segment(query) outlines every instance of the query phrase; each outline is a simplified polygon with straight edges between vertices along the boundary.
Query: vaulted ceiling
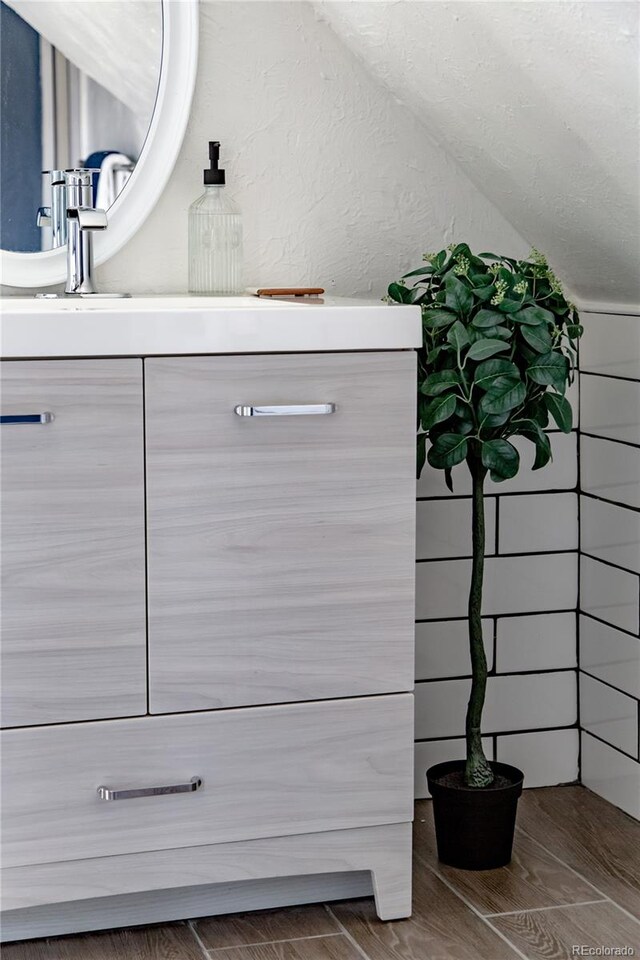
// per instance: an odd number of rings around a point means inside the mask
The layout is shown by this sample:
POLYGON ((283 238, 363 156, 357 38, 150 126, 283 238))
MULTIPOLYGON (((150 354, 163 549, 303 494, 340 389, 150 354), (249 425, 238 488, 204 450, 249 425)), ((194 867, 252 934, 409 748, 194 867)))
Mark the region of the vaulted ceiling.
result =
POLYGON ((315 4, 319 14, 377 78, 408 106, 433 139, 450 156, 528 242, 545 252, 572 292, 582 301, 640 305, 640 204, 638 45, 639 4, 632 2, 549 2, 542 0, 371 1, 327 0, 315 4))

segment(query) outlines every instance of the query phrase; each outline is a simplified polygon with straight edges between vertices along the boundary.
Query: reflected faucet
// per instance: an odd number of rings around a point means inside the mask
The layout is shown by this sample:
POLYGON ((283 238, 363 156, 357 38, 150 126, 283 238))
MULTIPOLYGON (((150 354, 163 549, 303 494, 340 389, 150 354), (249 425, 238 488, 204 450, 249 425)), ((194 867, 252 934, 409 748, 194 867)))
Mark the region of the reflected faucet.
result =
POLYGON ((52 232, 51 247, 55 249, 65 245, 67 240, 66 197, 67 191, 65 177, 65 170, 46 170, 41 172, 50 176, 51 196, 51 206, 42 206, 38 209, 36 221, 38 228, 50 227, 52 232))

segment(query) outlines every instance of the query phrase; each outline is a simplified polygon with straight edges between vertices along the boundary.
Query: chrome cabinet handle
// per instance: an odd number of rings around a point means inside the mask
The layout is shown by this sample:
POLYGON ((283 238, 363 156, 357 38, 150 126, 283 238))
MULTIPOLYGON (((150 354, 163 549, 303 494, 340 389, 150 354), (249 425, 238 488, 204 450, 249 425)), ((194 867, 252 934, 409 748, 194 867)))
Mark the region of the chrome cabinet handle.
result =
POLYGON ((43 413, 32 414, 0 415, 0 424, 24 424, 28 423, 43 424, 51 423, 54 419, 54 414, 48 411, 43 413))
POLYGON ((266 416, 289 416, 312 415, 326 415, 334 413, 337 407, 334 403, 324 403, 322 404, 282 405, 259 406, 243 405, 235 406, 234 411, 236 415, 243 417, 266 416))
POLYGON ((113 801, 182 793, 191 793, 197 791, 201 787, 203 782, 200 777, 193 777, 189 782, 170 785, 144 788, 122 789, 115 789, 102 785, 97 788, 97 792, 98 798, 102 801, 113 801))

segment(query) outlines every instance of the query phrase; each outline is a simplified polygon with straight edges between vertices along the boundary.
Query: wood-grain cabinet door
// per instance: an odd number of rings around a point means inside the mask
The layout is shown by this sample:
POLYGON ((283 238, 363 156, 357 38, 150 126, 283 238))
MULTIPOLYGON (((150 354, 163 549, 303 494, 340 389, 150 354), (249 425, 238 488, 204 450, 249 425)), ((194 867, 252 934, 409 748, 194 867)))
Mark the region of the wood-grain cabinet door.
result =
POLYGON ((412 352, 372 353, 167 358, 145 360, 148 517, 149 662, 150 711, 155 713, 372 694, 413 688, 415 473, 415 356, 412 352), (282 408, 301 407, 297 414, 282 408))
POLYGON ((140 360, 7 361, 1 364, 1 401, 2 613, 2 721, 4 726, 32 725, 138 714, 146 712, 145 558, 142 366, 140 360))

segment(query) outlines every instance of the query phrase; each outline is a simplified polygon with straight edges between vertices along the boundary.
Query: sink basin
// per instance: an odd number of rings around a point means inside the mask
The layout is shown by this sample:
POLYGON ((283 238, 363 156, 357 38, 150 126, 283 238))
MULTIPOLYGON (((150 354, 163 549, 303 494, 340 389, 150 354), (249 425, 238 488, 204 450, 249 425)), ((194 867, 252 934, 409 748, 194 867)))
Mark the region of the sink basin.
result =
POLYGON ((420 307, 384 303, 380 301, 329 297, 315 298, 264 299, 251 296, 225 297, 177 296, 145 296, 115 299, 95 297, 85 299, 17 297, 4 298, 0 304, 0 355, 6 358, 47 357, 78 357, 290 352, 412 348, 422 345, 420 307))

